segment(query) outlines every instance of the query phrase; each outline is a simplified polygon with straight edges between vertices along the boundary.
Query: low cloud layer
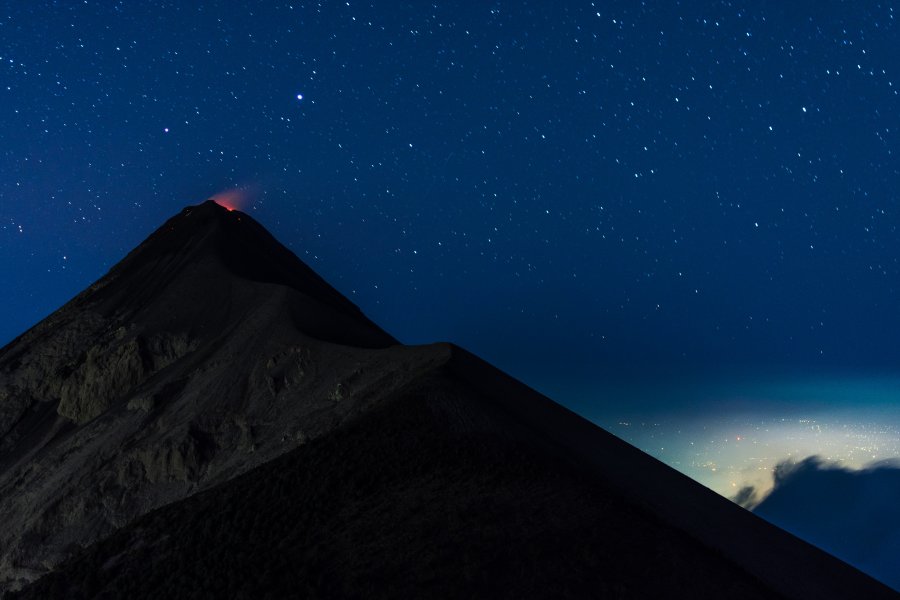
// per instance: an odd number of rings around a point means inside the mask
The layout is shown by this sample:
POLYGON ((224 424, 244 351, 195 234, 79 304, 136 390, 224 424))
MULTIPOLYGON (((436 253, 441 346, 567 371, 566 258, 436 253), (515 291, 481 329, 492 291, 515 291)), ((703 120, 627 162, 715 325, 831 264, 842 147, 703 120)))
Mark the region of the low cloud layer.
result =
POLYGON ((733 499, 765 519, 859 568, 900 591, 900 464, 893 462, 876 464, 861 470, 847 469, 814 456, 799 462, 786 461, 777 465, 774 471, 774 488, 763 498, 758 500, 756 490, 751 487, 742 488, 733 499))

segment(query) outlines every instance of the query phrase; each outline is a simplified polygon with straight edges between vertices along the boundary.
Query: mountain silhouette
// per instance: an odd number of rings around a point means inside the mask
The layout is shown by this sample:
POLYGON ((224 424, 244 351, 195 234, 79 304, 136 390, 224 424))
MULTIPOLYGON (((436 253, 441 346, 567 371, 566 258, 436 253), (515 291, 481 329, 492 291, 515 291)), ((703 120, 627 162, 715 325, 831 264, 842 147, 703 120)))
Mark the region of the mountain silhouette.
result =
POLYGON ((175 215, 91 287, 0 351, 0 563, 0 589, 9 598, 521 597, 888 598, 897 594, 859 571, 756 517, 450 343, 405 347, 383 331, 247 215, 207 201, 175 215))

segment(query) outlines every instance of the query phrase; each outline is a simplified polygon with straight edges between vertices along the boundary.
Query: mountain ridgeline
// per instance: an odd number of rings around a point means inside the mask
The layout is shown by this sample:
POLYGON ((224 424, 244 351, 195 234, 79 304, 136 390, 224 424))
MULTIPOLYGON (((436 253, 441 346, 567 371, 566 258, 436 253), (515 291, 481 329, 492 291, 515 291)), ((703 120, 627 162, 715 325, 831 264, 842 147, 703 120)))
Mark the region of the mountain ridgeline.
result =
POLYGON ((845 564, 765 522, 451 344, 405 346, 394 340, 246 214, 206 202, 175 215, 92 286, 0 351, 0 573, 0 592, 7 598, 144 598, 489 597, 894 598, 896 593, 845 564))

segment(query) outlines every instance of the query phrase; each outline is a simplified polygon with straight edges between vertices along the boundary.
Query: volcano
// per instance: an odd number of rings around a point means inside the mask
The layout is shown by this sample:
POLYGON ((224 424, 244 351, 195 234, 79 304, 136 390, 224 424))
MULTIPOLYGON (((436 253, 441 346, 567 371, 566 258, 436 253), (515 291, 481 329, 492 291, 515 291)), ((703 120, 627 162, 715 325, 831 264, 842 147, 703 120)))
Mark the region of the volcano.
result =
POLYGON ((92 286, 0 351, 0 590, 9 598, 519 597, 892 598, 897 594, 857 570, 756 517, 452 344, 405 346, 396 341, 244 213, 208 201, 175 215, 92 286))

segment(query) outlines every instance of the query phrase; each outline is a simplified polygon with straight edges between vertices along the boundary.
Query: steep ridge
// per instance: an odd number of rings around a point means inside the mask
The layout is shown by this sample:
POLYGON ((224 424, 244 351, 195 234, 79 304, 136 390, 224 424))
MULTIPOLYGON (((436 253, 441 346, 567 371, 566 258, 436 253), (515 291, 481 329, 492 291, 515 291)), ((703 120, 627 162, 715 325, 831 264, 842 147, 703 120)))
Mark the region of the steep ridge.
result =
POLYGON ((208 202, 187 208, 160 228, 98 282, 0 352, 0 522, 11 525, 0 529, 0 592, 33 584, 9 597, 272 597, 397 596, 809 598, 897 597, 891 590, 835 559, 768 524, 602 430, 461 349, 444 344, 415 347, 400 346, 247 216, 208 202))
POLYGON ((386 347, 397 342, 365 317, 361 311, 315 273, 247 214, 226 209, 211 200, 187 209, 169 220, 111 270, 109 274, 89 289, 89 300, 104 315, 122 314, 131 320, 153 326, 173 326, 195 334, 216 326, 220 328, 253 303, 234 295, 236 283, 281 286, 297 292, 307 302, 291 314, 298 330, 322 340, 360 347, 386 347))

